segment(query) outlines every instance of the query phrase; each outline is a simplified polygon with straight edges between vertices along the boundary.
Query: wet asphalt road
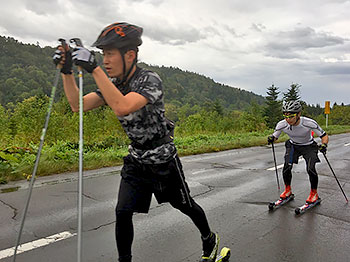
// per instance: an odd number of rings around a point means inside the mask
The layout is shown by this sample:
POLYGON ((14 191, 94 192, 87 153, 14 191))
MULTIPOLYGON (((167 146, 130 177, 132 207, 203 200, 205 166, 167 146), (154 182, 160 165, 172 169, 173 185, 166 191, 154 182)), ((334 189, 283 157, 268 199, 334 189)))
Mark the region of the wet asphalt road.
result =
MULTIPOLYGON (((319 176, 319 194, 322 199, 322 204, 302 215, 296 216, 293 209, 303 204, 309 193, 310 188, 304 160, 294 166, 292 188, 296 199, 274 212, 269 212, 267 206, 269 202, 277 199, 279 194, 274 170, 269 170, 274 164, 270 145, 181 158, 188 183, 193 197, 205 210, 212 229, 218 232, 221 238, 221 247, 226 246, 232 249, 231 261, 350 261, 350 210, 324 158, 320 156, 322 163, 316 165, 319 176)), ((77 261, 76 254, 77 239, 75 235, 35 249, 38 244, 30 245, 33 241, 63 232, 76 233, 77 193, 76 174, 63 174, 55 176, 41 178, 36 181, 23 233, 22 242, 29 243, 30 248, 16 257, 18 262, 50 261, 54 262, 77 261)), ((201 244, 199 232, 188 218, 167 204, 158 205, 154 200, 149 214, 135 214, 134 219, 135 235, 133 249, 133 261, 160 262, 198 261, 201 253, 201 244)), ((117 261, 114 237, 114 209, 119 182, 119 167, 85 172, 84 185, 83 250, 83 261, 117 261)), ((5 250, 14 246, 27 193, 27 182, 20 182, 0 187, 1 192, 8 188, 19 186, 19 190, 10 193, 0 193, 0 262, 12 261, 12 257, 4 257, 5 250)), ((330 136, 328 158, 346 194, 350 197, 350 134, 330 136)), ((275 147, 278 166, 283 163, 284 143, 279 143, 275 147)), ((282 186, 281 168, 279 169, 279 181, 282 186)))

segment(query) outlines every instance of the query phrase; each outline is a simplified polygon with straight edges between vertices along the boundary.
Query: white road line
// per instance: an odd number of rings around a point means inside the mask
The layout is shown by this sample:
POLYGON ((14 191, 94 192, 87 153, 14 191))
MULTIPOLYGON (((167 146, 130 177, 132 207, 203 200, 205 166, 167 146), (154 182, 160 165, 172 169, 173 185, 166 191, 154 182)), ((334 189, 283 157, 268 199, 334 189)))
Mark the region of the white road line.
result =
MULTIPOLYGON (((271 167, 271 168, 266 169, 269 171, 274 171, 275 169, 275 167, 271 167)), ((278 169, 282 168, 284 165, 285 164, 280 164, 282 165, 278 165, 277 168, 278 169)))
POLYGON ((216 169, 213 168, 209 169, 200 169, 196 171, 193 171, 192 174, 198 174, 207 172, 211 172, 215 170, 216 169))
MULTIPOLYGON (((275 167, 272 167, 265 170, 271 171, 274 171, 275 169, 275 167)), ((305 159, 301 157, 299 157, 299 163, 303 161, 305 161, 305 159)), ((278 165, 277 168, 278 169, 283 168, 284 164, 280 164, 282 165, 278 165)), ((320 155, 320 153, 317 154, 320 155)))
POLYGON ((350 143, 348 143, 343 146, 350 146, 350 143))
MULTIPOLYGON (((62 240, 67 239, 76 235, 76 233, 73 234, 68 231, 66 231, 60 233, 30 242, 20 245, 17 250, 17 254, 18 254, 32 250, 36 248, 37 248, 51 244, 62 240)), ((1 259, 13 256, 15 247, 14 247, 6 249, 0 251, 0 259, 1 259)))

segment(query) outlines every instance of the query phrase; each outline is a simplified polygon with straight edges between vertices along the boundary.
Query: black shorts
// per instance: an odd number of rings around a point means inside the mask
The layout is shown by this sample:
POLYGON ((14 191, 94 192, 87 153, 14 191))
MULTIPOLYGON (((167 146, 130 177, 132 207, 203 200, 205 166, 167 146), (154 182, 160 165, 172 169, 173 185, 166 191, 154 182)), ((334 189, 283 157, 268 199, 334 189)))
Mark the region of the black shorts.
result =
POLYGON ((116 211, 131 211, 141 213, 147 213, 149 209, 153 193, 159 203, 170 202, 182 205, 191 205, 190 191, 186 182, 185 179, 181 163, 177 155, 171 160, 165 163, 159 164, 142 164, 130 155, 124 157, 124 165, 121 171, 122 180, 121 180, 116 211))
POLYGON ((285 144, 286 149, 285 158, 285 163, 293 164, 293 163, 297 164, 300 156, 303 156, 307 164, 312 164, 312 165, 318 162, 320 162, 320 160, 318 156, 318 147, 316 142, 311 143, 313 144, 307 145, 295 145, 290 142, 290 140, 287 140, 285 144))

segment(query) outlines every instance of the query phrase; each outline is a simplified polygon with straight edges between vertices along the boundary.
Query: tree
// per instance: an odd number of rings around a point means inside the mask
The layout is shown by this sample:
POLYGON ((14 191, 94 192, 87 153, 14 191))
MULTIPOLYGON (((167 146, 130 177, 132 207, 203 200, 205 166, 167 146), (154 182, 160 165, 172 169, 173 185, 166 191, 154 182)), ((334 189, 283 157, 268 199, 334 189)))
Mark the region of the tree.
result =
POLYGON ((0 132, 0 147, 5 147, 8 143, 10 140, 10 122, 8 114, 5 109, 5 108, 0 105, 0 127, 1 125, 0 132))
POLYGON ((330 119, 332 124, 339 125, 348 125, 350 122, 350 106, 345 106, 337 105, 339 106, 334 106, 330 115, 330 119))
POLYGON ((293 100, 300 100, 300 97, 301 99, 299 92, 300 94, 300 89, 301 85, 297 84, 291 84, 291 85, 287 92, 283 94, 283 99, 285 102, 293 100))
POLYGON ((274 86, 274 84, 272 84, 268 89, 265 103, 266 105, 264 109, 264 115, 266 118, 266 122, 268 127, 270 128, 274 128, 276 124, 280 119, 281 114, 282 116, 282 111, 281 106, 282 108, 282 102, 278 100, 278 96, 280 92, 278 91, 278 87, 274 86))

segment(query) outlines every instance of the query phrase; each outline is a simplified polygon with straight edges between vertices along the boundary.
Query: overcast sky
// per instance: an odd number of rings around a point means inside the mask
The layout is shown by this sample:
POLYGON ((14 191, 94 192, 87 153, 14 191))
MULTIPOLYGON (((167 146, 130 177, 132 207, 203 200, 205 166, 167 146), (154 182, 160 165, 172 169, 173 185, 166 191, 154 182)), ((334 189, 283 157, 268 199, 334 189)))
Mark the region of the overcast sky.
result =
POLYGON ((143 44, 140 48, 139 60, 152 65, 171 66, 208 76, 217 82, 240 88, 265 96, 268 87, 274 84, 283 93, 294 83, 301 85, 301 98, 309 104, 319 104, 323 107, 325 101, 350 104, 350 1, 340 0, 315 0, 311 1, 299 0, 290 1, 276 0, 158 0, 18 0, 2 1, 0 11, 0 35, 13 37, 24 43, 38 43, 42 46, 56 46, 58 38, 80 37, 87 48, 91 45, 104 27, 114 22, 128 22, 144 27, 143 44))

